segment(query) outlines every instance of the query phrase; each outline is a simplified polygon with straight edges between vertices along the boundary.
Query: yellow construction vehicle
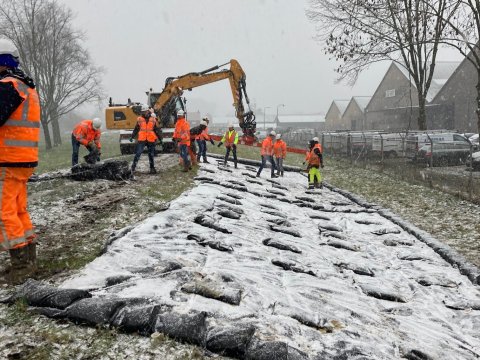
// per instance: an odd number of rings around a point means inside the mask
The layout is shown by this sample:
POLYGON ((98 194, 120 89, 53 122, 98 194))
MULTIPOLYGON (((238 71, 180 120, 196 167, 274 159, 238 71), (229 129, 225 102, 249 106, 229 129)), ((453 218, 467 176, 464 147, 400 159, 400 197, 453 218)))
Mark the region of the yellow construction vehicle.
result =
MULTIPOLYGON (((184 91, 225 79, 229 80, 234 103, 235 115, 239 121, 239 125, 243 132, 242 143, 249 144, 255 142, 255 131, 256 127, 255 116, 250 109, 248 96, 246 92, 246 76, 238 61, 232 59, 230 62, 212 67, 204 71, 190 73, 180 76, 167 78, 164 89, 160 92, 153 92, 151 89, 148 93, 148 105, 153 108, 162 127, 162 145, 163 151, 170 151, 175 148, 172 138, 175 125, 177 111, 181 109, 187 113, 185 106, 185 100, 182 96, 184 91), (230 63, 230 69, 218 70, 222 67, 230 63), (244 100, 249 111, 245 111, 244 100)), ((129 141, 131 133, 137 122, 137 118, 140 114, 140 103, 134 103, 129 100, 127 104, 114 104, 110 98, 109 105, 106 109, 106 123, 107 129, 120 129, 120 146, 122 154, 127 153, 132 153, 135 145, 129 141)))

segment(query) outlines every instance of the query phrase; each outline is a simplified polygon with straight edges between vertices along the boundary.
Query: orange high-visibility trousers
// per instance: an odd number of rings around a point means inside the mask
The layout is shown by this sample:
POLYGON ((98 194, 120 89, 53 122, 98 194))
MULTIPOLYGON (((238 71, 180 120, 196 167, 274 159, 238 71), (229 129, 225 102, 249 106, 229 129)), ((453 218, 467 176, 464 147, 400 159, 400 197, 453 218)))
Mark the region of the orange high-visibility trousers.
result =
POLYGON ((35 237, 33 226, 27 211, 27 182, 29 178, 33 173, 34 168, 12 168, 0 167, 0 250, 6 250, 20 248, 33 242, 35 237))

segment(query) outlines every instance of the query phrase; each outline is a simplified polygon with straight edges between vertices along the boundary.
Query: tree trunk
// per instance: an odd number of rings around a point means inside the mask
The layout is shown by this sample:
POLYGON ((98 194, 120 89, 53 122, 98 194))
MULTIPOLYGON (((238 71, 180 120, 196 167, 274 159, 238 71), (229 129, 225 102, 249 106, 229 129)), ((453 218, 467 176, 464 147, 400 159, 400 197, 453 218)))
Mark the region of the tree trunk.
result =
POLYGON ((479 134, 480 132, 480 70, 478 67, 477 70, 478 78, 476 87, 477 91, 476 104, 476 111, 475 109, 477 116, 477 127, 479 134))
POLYGON ((41 122, 44 135, 46 151, 52 149, 52 143, 50 133, 48 126, 48 123, 44 121, 41 122))
POLYGON ((419 130, 427 130, 426 112, 425 107, 426 103, 425 99, 419 90, 418 99, 419 105, 418 122, 418 126, 419 130))
POLYGON ((60 128, 57 114, 53 114, 51 122, 53 131, 54 145, 55 147, 61 145, 62 143, 60 128))

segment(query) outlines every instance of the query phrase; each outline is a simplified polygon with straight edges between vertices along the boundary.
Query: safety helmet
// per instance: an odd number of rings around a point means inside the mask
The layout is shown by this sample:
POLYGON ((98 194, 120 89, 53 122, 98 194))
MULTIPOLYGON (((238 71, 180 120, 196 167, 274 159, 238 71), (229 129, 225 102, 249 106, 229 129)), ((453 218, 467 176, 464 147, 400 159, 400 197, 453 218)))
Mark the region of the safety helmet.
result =
POLYGON ((311 140, 315 142, 319 142, 319 138, 317 137, 315 137, 311 140))
POLYGON ((183 117, 185 116, 185 112, 181 109, 177 111, 177 117, 183 117))
POLYGON ((276 136, 276 132, 273 130, 272 130, 269 135, 272 136, 276 136))
POLYGON ((13 42, 7 39, 0 39, 0 66, 14 67, 18 67, 19 63, 19 58, 18 60, 19 54, 18 50, 13 42))
POLYGON ((157 117, 156 113, 152 111, 151 114, 152 117, 157 118, 157 117))
POLYGON ((277 141, 278 140, 281 138, 281 134, 277 134, 276 137, 277 141))
POLYGON ((92 125, 94 129, 100 129, 102 124, 102 121, 98 118, 94 118, 92 121, 92 125))
POLYGON ((203 119, 204 121, 209 122, 210 121, 208 117, 209 116, 205 116, 203 119))
POLYGON ((200 126, 201 125, 207 126, 208 125, 207 121, 203 120, 200 122, 200 126))
POLYGON ((228 123, 228 128, 233 128, 234 127, 233 123, 228 123))

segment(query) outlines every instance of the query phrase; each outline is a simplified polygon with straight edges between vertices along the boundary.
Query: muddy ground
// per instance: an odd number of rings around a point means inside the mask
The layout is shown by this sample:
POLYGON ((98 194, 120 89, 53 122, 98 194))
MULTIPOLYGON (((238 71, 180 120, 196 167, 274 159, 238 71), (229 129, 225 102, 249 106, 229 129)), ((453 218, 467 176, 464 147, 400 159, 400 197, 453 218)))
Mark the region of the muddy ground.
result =
MULTIPOLYGON (((102 180, 91 182, 78 182, 63 178, 29 184, 29 208, 38 236, 38 270, 33 277, 53 284, 57 284, 100 254, 109 236, 127 226, 135 224, 151 215, 168 207, 168 203, 192 185, 196 169, 187 174, 180 171, 178 156, 165 154, 156 157, 157 175, 148 175, 148 161, 146 156, 141 158, 134 181, 117 182, 102 180)), ((121 334, 106 328, 94 328, 79 326, 63 321, 55 321, 30 313, 24 304, 18 303, 10 308, 0 304, 0 359, 187 359, 200 359, 211 356, 195 346, 180 344, 158 334, 151 338, 121 334)), ((0 298, 13 289, 3 275, 0 279, 0 298)), ((0 255, 0 269, 2 273, 8 263, 8 254, 3 251, 0 255)))

